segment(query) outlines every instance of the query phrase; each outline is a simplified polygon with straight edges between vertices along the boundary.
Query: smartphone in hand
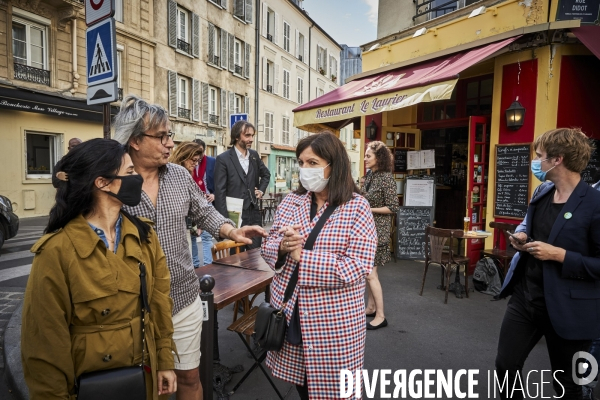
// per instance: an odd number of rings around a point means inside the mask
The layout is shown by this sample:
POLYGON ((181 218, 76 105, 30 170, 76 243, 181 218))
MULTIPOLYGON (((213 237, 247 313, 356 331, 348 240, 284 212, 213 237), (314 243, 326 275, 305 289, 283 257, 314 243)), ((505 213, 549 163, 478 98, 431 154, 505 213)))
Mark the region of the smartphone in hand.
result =
POLYGON ((528 238, 524 241, 521 240, 509 232, 508 233, 518 244, 523 245, 525 244, 533 241, 530 237, 526 237, 528 238))

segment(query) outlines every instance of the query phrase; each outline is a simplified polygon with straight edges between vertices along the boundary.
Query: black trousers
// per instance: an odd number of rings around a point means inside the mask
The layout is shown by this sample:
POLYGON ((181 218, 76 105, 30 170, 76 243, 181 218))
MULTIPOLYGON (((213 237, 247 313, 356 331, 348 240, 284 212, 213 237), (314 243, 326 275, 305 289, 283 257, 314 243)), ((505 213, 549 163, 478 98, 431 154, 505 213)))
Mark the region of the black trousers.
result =
MULTIPOLYGON (((243 211, 243 217, 241 226, 254 225, 262 226, 262 217, 260 211, 257 206, 251 204, 249 208, 243 211)), ((252 240, 253 243, 245 246, 245 249, 248 250, 256 248, 260 248, 262 243, 262 237, 253 237, 252 240)))
MULTIPOLYGON (((496 361, 496 372, 500 382, 508 375, 508 389, 504 388, 500 395, 501 399, 523 399, 523 391, 515 390, 510 398, 515 378, 518 370, 524 386, 526 381, 522 373, 524 363, 533 348, 543 336, 545 337, 553 374, 557 379, 552 380, 557 397, 564 393, 563 400, 582 399, 582 387, 574 383, 572 377, 572 357, 578 351, 587 351, 592 340, 568 340, 560 337, 553 328, 548 314, 546 310, 542 311, 532 307, 519 295, 513 295, 508 303, 500 333, 496 361), (558 369, 564 371, 555 373, 558 369)), ((516 388, 521 387, 517 382, 516 388)))

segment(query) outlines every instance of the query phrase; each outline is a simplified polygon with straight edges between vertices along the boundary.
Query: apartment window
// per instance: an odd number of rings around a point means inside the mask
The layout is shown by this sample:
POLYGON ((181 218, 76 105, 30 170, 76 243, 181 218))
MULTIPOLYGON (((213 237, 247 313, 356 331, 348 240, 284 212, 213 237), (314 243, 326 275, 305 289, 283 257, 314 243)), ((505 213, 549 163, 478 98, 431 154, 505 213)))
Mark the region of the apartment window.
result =
POLYGON ((123 22, 123 0, 115 0, 115 12, 114 17, 116 21, 123 22))
POLYGON ((286 22, 284 20, 283 25, 283 47, 285 51, 290 52, 290 25, 286 22))
POLYGON ((189 98, 190 87, 188 79, 184 77, 178 76, 178 117, 181 118, 190 119, 190 115, 189 98))
POLYGON ((218 124, 218 122, 213 122, 214 117, 218 117, 218 98, 217 89, 213 87, 210 87, 209 92, 209 114, 211 118, 210 124, 211 123, 218 124))
POLYGON ((14 63, 14 78, 20 80, 47 85, 50 86, 50 71, 47 70, 47 31, 45 26, 19 18, 15 17, 12 24, 13 51, 14 63))
POLYGON ((301 139, 308 136, 308 132, 302 130, 297 128, 296 133, 296 137, 294 145, 295 147, 301 139))
POLYGON ((290 141, 289 132, 290 121, 289 117, 284 116, 283 118, 282 129, 282 144, 284 144, 289 145, 290 141))
POLYGON ((198 15, 180 7, 174 0, 168 0, 168 42, 169 46, 194 57, 200 57, 200 19, 198 15))
POLYGON ((301 61, 308 63, 308 60, 306 56, 305 39, 304 35, 298 32, 297 31, 296 57, 301 61))
POLYGON ((234 98, 234 110, 236 114, 242 113, 242 107, 243 101, 242 96, 236 94, 234 98))
POLYGON ((299 77, 297 79, 297 101, 299 104, 303 104, 303 79, 299 77))
POLYGON ((274 91, 274 63, 271 61, 267 61, 266 64, 266 79, 267 85, 266 90, 271 93, 275 92, 274 91))
POLYGON ((268 142, 273 142, 274 130, 273 124, 274 120, 274 118, 273 113, 267 112, 265 112, 265 141, 268 142))
POLYGON ((227 70, 228 62, 227 52, 228 50, 228 39, 230 35, 224 30, 210 23, 209 22, 208 29, 209 38, 208 43, 208 62, 210 65, 222 68, 227 70))
POLYGON ((326 75, 327 71, 327 50, 321 46, 317 46, 317 62, 318 70, 322 75, 326 75))
POLYGON ((61 140, 61 135, 35 132, 26 132, 25 136, 26 146, 26 179, 38 179, 43 178, 50 179, 54 173, 53 168, 57 161, 62 157, 61 140))
POLYGON ((118 99, 121 100, 123 99, 122 75, 124 74, 122 67, 122 58, 123 50, 119 48, 119 44, 117 47, 117 68, 118 74, 117 78, 118 92, 118 99))
POLYGON ((242 42, 236 39, 235 38, 234 45, 234 72, 238 75, 243 75, 242 59, 243 55, 243 46, 242 42))
POLYGON ((274 42, 275 42, 276 33, 275 30, 276 19, 274 10, 268 9, 267 8, 266 17, 266 37, 269 41, 274 42))
POLYGON ((177 25, 177 36, 178 38, 187 42, 188 40, 188 13, 185 9, 178 8, 177 12, 178 16, 177 25))
POLYGON ((324 95, 324 89, 322 88, 316 88, 316 97, 320 97, 320 96, 324 95))
POLYGON ((329 73, 329 78, 334 82, 336 82, 338 73, 337 74, 338 69, 337 64, 337 59, 332 56, 330 56, 330 60, 329 67, 330 68, 329 73))
POLYGON ((283 70, 283 97, 289 100, 290 96, 290 72, 286 70, 283 70))
POLYGON ((216 5, 221 8, 226 9, 227 7, 227 0, 210 0, 208 1, 216 5))
POLYGON ((233 7, 234 13, 233 11, 234 16, 247 23, 252 23, 253 5, 253 0, 233 0, 233 7))

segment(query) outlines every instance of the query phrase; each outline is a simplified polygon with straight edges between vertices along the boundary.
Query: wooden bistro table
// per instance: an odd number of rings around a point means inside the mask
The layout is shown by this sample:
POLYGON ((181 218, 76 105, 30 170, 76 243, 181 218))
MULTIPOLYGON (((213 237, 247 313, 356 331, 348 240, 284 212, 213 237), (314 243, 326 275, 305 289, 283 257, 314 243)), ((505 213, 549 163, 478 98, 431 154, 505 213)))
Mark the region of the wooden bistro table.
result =
MULTIPOLYGON (((199 279, 208 274, 214 279, 215 285, 212 291, 214 298, 214 321, 213 344, 213 382, 220 399, 228 397, 224 392, 225 385, 231 380, 232 373, 241 372, 244 368, 240 366, 228 368, 220 364, 220 360, 218 340, 218 326, 217 311, 239 300, 264 288, 268 288, 275 273, 266 263, 260 254, 260 249, 258 248, 219 259, 210 264, 197 268, 195 272, 199 279)), ((205 340, 204 329, 202 335, 202 340, 205 340)), ((201 357, 206 356, 203 351, 201 357)))
MULTIPOLYGON (((468 231, 464 232, 462 236, 456 238, 458 241, 458 249, 460 249, 461 245, 463 239, 471 240, 476 239, 484 239, 490 236, 491 234, 490 232, 482 231, 468 231)), ((457 298, 462 298, 462 293, 466 292, 464 285, 460 281, 459 268, 457 265, 455 278, 455 282, 451 283, 449 287, 449 292, 454 292, 457 298)), ((468 270, 468 265, 464 267, 468 270)), ((445 286, 444 288, 440 288, 445 291, 445 286)), ((469 272, 465 271, 465 275, 469 272)))

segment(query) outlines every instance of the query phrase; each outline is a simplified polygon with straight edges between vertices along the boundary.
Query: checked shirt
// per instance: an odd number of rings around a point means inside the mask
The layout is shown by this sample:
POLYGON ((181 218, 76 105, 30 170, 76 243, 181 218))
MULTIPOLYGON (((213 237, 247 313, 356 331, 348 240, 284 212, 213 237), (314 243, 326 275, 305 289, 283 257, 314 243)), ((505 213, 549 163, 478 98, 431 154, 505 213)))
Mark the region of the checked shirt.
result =
MULTIPOLYGON (((288 255, 283 266, 274 277, 271 286, 271 303, 274 308, 281 308, 285 290, 294 269, 299 267, 298 282, 291 299, 285 306, 284 312, 289 324, 295 303, 298 300, 303 345, 298 346, 285 342, 280 352, 268 352, 267 363, 274 376, 292 383, 302 385, 306 373, 310 400, 328 400, 340 398, 340 369, 355 371, 363 368, 366 328, 364 301, 365 279, 372 271, 377 241, 377 235, 369 202, 363 197, 355 193, 351 200, 339 206, 324 225, 311 250, 302 250, 299 264, 288 255)), ((306 239, 325 209, 319 210, 314 219, 310 221, 311 192, 304 195, 288 194, 279 206, 269 236, 262 246, 262 257, 274 270, 282 237, 278 232, 283 226, 302 225, 300 232, 306 239)))
POLYGON ((167 259, 167 263, 171 276, 171 290, 170 295, 174 302, 173 316, 192 303, 199 295, 199 281, 194 271, 190 250, 187 239, 188 233, 185 218, 189 216, 198 227, 208 232, 218 240, 221 227, 225 222, 235 226, 232 221, 223 217, 205 198, 189 172, 184 168, 175 164, 169 163, 159 170, 159 188, 156 209, 146 193, 142 192, 141 202, 135 207, 124 206, 124 209, 133 215, 147 218, 154 221, 159 240, 167 259))

